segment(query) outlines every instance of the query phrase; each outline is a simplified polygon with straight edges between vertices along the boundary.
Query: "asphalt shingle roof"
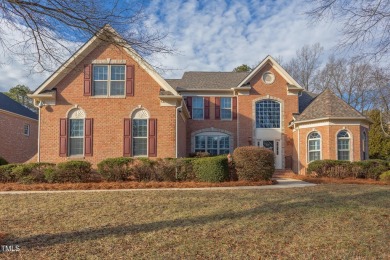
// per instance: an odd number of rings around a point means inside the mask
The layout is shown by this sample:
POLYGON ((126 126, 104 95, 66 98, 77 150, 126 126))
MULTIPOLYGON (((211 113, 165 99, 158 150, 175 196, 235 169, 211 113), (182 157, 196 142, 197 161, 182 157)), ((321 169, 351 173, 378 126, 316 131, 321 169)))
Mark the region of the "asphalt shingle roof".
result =
POLYGON ((337 117, 338 118, 352 118, 350 117, 359 118, 365 119, 367 118, 353 108, 340 98, 335 95, 330 89, 326 89, 311 102, 297 118, 297 121, 312 120, 312 119, 327 118, 337 117))
POLYGON ((4 110, 10 112, 34 119, 38 120, 38 114, 35 113, 29 109, 25 107, 19 103, 10 98, 4 94, 2 93, 0 93, 0 110, 4 110))
POLYGON ((184 73, 182 79, 165 79, 169 84, 178 91, 183 90, 189 90, 218 89, 229 89, 237 86, 250 72, 200 72, 190 71, 184 73))
POLYGON ((298 98, 299 106, 299 113, 302 113, 310 104, 310 103, 319 95, 314 93, 306 91, 302 91, 298 98))

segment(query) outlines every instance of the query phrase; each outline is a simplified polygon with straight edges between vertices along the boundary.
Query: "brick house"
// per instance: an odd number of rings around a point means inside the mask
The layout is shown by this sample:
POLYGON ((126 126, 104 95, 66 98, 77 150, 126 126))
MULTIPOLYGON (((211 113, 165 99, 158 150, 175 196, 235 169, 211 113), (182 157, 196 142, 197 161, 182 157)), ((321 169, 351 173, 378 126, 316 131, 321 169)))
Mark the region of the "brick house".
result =
POLYGON ((38 135, 38 115, 32 111, 0 92, 0 157, 2 157, 11 163, 22 163, 27 161, 33 157, 37 153, 38 135))
MULTIPOLYGON (((263 146, 275 152, 277 169, 292 168, 295 172, 304 174, 308 162, 317 159, 363 160, 367 158, 367 132, 370 121, 328 90, 317 96, 305 90, 269 55, 251 73, 221 72, 185 72, 181 79, 164 79, 129 46, 119 47, 101 39, 98 34, 84 45, 31 95, 36 104, 40 103, 40 140, 38 161, 59 162, 74 159, 84 159, 96 164, 105 158, 122 156, 167 157, 183 157, 192 152, 206 151, 212 154, 223 154, 232 153, 235 147, 249 145, 263 146)), ((109 26, 99 32, 104 35, 105 31, 114 32, 109 26)))

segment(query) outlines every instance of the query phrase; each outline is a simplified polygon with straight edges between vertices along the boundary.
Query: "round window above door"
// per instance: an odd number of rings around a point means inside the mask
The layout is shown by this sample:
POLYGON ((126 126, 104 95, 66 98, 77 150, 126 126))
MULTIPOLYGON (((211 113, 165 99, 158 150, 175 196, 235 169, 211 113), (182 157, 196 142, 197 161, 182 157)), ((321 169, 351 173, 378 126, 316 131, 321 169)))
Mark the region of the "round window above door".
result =
POLYGON ((274 74, 273 73, 268 71, 269 72, 265 72, 262 76, 262 79, 264 83, 268 84, 272 84, 274 82, 275 78, 274 74))

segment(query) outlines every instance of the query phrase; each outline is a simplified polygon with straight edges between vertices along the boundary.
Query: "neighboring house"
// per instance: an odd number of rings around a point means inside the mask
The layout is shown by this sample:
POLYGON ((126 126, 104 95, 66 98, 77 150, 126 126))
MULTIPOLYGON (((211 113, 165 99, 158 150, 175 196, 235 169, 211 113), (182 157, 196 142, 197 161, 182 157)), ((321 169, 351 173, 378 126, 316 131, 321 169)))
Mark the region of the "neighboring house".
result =
MULTIPOLYGON (((250 145, 265 147, 274 151, 277 169, 290 168, 304 175, 308 162, 318 159, 362 160, 367 158, 367 133, 370 121, 328 90, 317 96, 304 90, 271 56, 267 56, 252 72, 185 72, 181 79, 164 79, 129 46, 117 47, 94 36, 31 95, 36 105, 41 103, 40 114, 41 128, 38 161, 58 162, 74 159, 84 159, 96 164, 105 158, 122 156, 167 157, 184 157, 190 153, 207 151, 212 154, 231 154, 236 147, 250 145)), ((114 31, 106 26, 98 35, 104 35, 105 30, 114 31)))
POLYGON ((14 100, 2 93, 0 93, 0 157, 2 157, 11 163, 20 163, 25 162, 32 158, 37 153, 38 135, 38 115, 14 100))

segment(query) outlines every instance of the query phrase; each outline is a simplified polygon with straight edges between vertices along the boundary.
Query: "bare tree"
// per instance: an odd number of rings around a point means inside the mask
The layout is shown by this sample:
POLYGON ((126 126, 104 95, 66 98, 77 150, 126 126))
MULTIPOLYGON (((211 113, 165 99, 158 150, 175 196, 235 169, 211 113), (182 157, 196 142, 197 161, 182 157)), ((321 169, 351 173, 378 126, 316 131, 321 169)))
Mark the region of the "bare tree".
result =
POLYGON ((306 13, 315 20, 330 19, 342 24, 342 31, 343 37, 337 46, 345 49, 345 47, 353 49, 358 53, 361 58, 366 58, 386 61, 390 53, 390 1, 378 0, 372 0, 368 1, 362 0, 311 0, 307 2, 312 8, 306 13))
MULTIPOLYGON (((141 54, 162 53, 171 53, 171 49, 161 42, 167 35, 147 27, 145 22, 147 18, 141 1, 133 1, 109 0, 102 1, 86 0, 50 0, 44 1, 22 0, 0 0, 0 42, 4 49, 31 62, 35 69, 50 70, 70 56, 81 43, 94 36, 104 25, 109 24, 122 36, 123 42, 118 44, 125 46, 128 44, 141 54)), ((110 41, 116 37, 103 36, 103 40, 110 41)))
POLYGON ((361 112, 369 110, 375 107, 378 103, 374 102, 378 87, 379 87, 373 78, 374 68, 370 63, 364 62, 359 62, 354 59, 337 58, 331 56, 323 69, 318 74, 316 78, 317 85, 317 90, 321 91, 328 88, 335 92, 340 97, 346 101, 350 105, 361 112))
POLYGON ((289 62, 284 65, 284 67, 289 74, 296 80, 307 90, 313 89, 312 84, 314 83, 314 79, 317 71, 320 65, 320 57, 323 51, 323 49, 319 43, 311 45, 306 45, 304 46, 296 52, 296 57, 292 58, 289 62))

